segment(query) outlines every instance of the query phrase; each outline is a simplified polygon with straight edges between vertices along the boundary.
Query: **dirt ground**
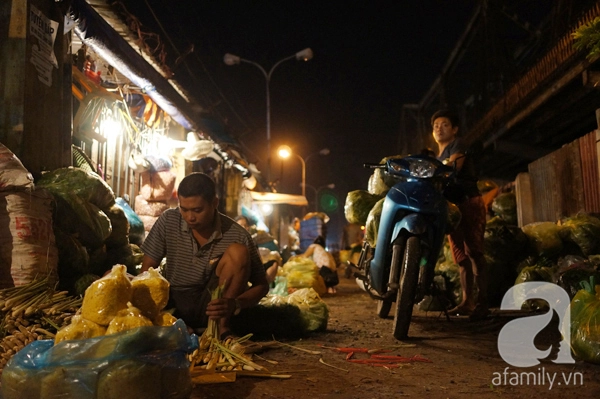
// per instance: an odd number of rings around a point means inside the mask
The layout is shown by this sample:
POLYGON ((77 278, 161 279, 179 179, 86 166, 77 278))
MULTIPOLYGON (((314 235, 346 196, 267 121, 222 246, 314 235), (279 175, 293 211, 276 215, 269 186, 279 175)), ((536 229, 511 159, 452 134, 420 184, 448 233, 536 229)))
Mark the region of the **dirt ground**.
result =
MULTIPOLYGON (((416 310, 409 334, 412 338, 401 343, 392 337, 392 319, 379 319, 375 313, 376 303, 350 279, 341 278, 337 294, 323 297, 329 308, 330 316, 327 330, 304 339, 286 342, 297 347, 323 352, 319 355, 307 353, 287 347, 270 348, 260 353, 260 357, 279 362, 275 365, 256 360, 273 371, 290 373, 292 377, 286 380, 240 377, 233 383, 197 385, 191 398, 267 399, 274 398, 347 398, 366 399, 410 397, 441 398, 524 398, 531 399, 555 397, 584 399, 597 398, 600 394, 600 366, 579 361, 571 365, 557 364, 545 359, 537 366, 521 369, 509 365, 499 356, 496 339, 503 326, 515 317, 494 310, 490 319, 472 323, 465 317, 454 317, 448 322, 440 312, 423 312, 416 310), (393 349, 393 354, 405 356, 422 355, 432 363, 416 362, 395 369, 389 369, 345 362, 345 354, 322 348, 318 345, 334 347, 356 347, 379 348, 399 346, 393 349), (526 376, 519 383, 514 373, 529 372, 529 384, 526 376), (320 358, 326 363, 336 368, 319 363, 320 358)), ((556 333, 542 331, 535 341, 538 349, 546 349, 556 333)))

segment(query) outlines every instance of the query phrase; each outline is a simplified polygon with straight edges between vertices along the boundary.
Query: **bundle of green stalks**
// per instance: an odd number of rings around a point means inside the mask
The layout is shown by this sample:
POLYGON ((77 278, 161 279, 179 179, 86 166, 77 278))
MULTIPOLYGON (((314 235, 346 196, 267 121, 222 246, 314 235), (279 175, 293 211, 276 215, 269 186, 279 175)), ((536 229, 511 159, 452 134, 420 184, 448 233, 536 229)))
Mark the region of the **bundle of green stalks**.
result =
MULTIPOLYGON (((218 321, 209 319, 207 328, 199 338, 199 343, 198 347, 189 357, 191 371, 232 371, 236 370, 259 371, 266 371, 265 368, 255 363, 251 360, 251 356, 244 353, 245 349, 242 344, 250 338, 253 334, 248 334, 241 338, 235 338, 229 337, 223 341, 220 340, 218 321)), ((217 299, 222 297, 223 286, 219 286, 212 292, 211 299, 217 299)))
POLYGON ((0 290, 0 308, 2 312, 2 320, 0 324, 0 368, 4 367, 13 355, 30 343, 36 340, 47 339, 53 339, 57 330, 70 323, 72 317, 81 307, 82 299, 78 297, 70 297, 66 291, 56 291, 53 284, 46 278, 38 280, 34 280, 25 285, 7 288, 0 290))

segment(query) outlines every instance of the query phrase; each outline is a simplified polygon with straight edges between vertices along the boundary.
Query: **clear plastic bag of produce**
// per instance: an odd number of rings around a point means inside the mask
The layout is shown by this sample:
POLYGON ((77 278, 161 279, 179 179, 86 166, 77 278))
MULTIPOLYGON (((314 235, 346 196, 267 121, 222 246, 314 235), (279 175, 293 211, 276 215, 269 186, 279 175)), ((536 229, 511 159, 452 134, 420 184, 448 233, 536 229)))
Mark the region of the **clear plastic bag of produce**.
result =
POLYGON ((600 253, 600 220, 596 217, 582 213, 581 213, 573 217, 567 218, 561 221, 561 236, 566 242, 570 242, 577 245, 583 255, 587 256, 600 253))
POLYGON ((594 286, 594 279, 592 278, 591 283, 583 283, 584 289, 579 290, 571 302, 570 306, 571 318, 571 348, 574 354, 582 360, 593 363, 600 364, 600 285, 594 286))
POLYGON ((106 335, 113 334, 144 326, 152 326, 153 324, 152 320, 145 316, 140 309, 134 307, 131 303, 127 303, 127 308, 120 310, 110 322, 106 330, 106 335))
POLYGON ((368 192, 372 194, 383 196, 389 191, 390 187, 386 183, 384 174, 385 172, 381 169, 375 169, 373 173, 370 177, 368 183, 368 192))
POLYGON ((512 264, 521 259, 528 248, 529 242, 527 235, 517 226, 510 225, 502 218, 495 216, 486 223, 484 238, 484 248, 485 254, 490 256, 495 261, 503 262, 508 264, 512 264))
POLYGON ((108 326, 112 319, 116 316, 119 311, 127 308, 127 304, 131 301, 132 295, 132 285, 126 272, 126 267, 123 265, 114 265, 110 273, 95 281, 86 289, 81 309, 81 315, 86 319, 103 326, 108 326))
POLYGON ((315 290, 311 288, 304 288, 298 290, 287 296, 273 295, 269 295, 262 299, 259 305, 268 306, 277 306, 292 305, 299 308, 304 328, 307 331, 321 331, 326 329, 328 320, 328 307, 315 290))
POLYGON ((174 325, 167 327, 142 327, 111 335, 80 340, 63 341, 55 346, 53 340, 42 340, 33 342, 13 356, 2 373, 2 393, 4 399, 61 399, 66 398, 89 399, 137 398, 154 399, 181 399, 189 397, 192 387, 189 372, 189 363, 186 355, 197 347, 198 340, 188 334, 186 324, 179 319, 174 325))
POLYGON ((293 289, 307 288, 311 287, 314 288, 317 293, 323 294, 327 291, 323 280, 319 273, 319 268, 312 259, 299 256, 292 256, 283 267, 282 274, 286 277, 288 290, 293 289))
POLYGON ((590 277, 594 277, 596 281, 600 281, 600 272, 587 263, 577 263, 561 271, 558 275, 557 284, 569 294, 570 299, 573 299, 577 294, 581 288, 581 281, 588 281, 590 277))
POLYGON ((383 198, 377 201, 369 213, 366 222, 366 231, 365 238, 372 247, 376 247, 378 232, 381 216, 382 211, 385 198, 383 198))
POLYGON ((131 282, 132 286, 132 297, 131 301, 134 306, 141 310, 143 314, 152 320, 157 317, 160 311, 164 309, 168 302, 170 284, 158 271, 153 268, 149 269, 133 278, 131 282))
POLYGON ((374 206, 382 197, 379 195, 372 194, 364 190, 355 190, 348 193, 346 199, 344 209, 345 217, 349 223, 356 223, 361 225, 365 225, 370 211, 374 206))
POLYGON ((507 192, 498 195, 493 201, 491 207, 492 211, 497 215, 503 219, 508 223, 512 225, 518 225, 517 212, 516 197, 515 193, 507 192))
MULTIPOLYGON (((555 269, 552 267, 538 265, 534 265, 523 268, 516 278, 513 293, 516 304, 518 302, 518 298, 522 298, 524 295, 520 284, 526 282, 546 282, 555 283, 555 269)), ((527 310, 546 310, 549 308, 548 304, 545 300, 539 299, 528 299, 522 304, 522 309, 527 310)), ((540 299, 544 297, 543 295, 540 295, 540 299)))
POLYGON ((270 289, 269 294, 280 296, 287 296, 288 294, 287 278, 286 277, 282 275, 278 275, 277 277, 276 275, 274 282, 274 286, 270 289))
POLYGON ((522 227, 522 231, 527 235, 529 240, 531 249, 536 256, 548 258, 553 258, 559 255, 563 249, 563 243, 560 235, 561 227, 552 222, 535 222, 522 227))

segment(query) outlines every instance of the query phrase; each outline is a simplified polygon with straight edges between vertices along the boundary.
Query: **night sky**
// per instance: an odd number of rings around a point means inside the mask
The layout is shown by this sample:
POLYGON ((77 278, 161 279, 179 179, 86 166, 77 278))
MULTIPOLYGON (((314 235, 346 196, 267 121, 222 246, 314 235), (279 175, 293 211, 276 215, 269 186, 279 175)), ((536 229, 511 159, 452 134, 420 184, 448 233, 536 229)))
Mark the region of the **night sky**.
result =
POLYGON ((260 64, 268 72, 276 62, 307 47, 313 50, 314 58, 308 62, 286 61, 275 68, 270 82, 271 116, 272 180, 279 179, 277 191, 300 194, 301 163, 296 157, 283 162, 274 153, 279 144, 286 144, 308 161, 306 165, 307 184, 317 187, 334 182, 341 193, 366 187, 369 171, 362 169, 362 162, 376 162, 396 149, 402 103, 417 103, 438 75, 471 15, 475 0, 331 1, 201 1, 129 0, 122 3, 143 22, 143 29, 160 34, 165 45, 167 61, 179 82, 189 90, 203 107, 226 123, 229 133, 239 141, 248 160, 256 163, 259 169, 266 171, 266 80, 258 68, 246 63, 229 67, 223 63, 223 54, 232 53, 260 64), (185 57, 185 62, 174 65, 178 53, 183 54, 191 43, 195 51, 185 57), (323 148, 330 148, 330 156, 321 156, 316 153, 323 148), (156 15, 168 37, 155 21, 152 12, 156 15))

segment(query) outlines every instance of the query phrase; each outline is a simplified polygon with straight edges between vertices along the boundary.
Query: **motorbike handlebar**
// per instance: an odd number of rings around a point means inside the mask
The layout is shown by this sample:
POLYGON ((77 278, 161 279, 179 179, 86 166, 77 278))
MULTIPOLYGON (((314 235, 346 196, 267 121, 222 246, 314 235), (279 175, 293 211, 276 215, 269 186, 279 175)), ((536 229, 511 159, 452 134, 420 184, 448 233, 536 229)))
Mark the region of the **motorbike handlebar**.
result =
POLYGON ((363 166, 364 168, 375 169, 381 169, 385 168, 386 165, 385 164, 373 163, 364 163, 363 166))

